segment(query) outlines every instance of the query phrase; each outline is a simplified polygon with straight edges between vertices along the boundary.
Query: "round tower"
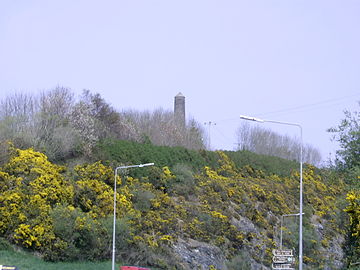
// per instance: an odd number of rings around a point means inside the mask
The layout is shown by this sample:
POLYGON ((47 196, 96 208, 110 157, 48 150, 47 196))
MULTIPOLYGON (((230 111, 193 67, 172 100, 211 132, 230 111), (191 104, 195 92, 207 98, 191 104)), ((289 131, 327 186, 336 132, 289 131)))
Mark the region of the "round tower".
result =
POLYGON ((185 96, 180 92, 175 96, 174 107, 174 115, 176 123, 181 127, 185 127, 185 96))

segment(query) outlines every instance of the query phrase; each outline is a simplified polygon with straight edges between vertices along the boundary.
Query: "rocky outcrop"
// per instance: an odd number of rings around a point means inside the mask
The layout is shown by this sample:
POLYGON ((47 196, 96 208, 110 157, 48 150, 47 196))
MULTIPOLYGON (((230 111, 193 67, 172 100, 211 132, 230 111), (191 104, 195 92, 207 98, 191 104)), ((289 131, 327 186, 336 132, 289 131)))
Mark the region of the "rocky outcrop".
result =
POLYGON ((196 269, 207 270, 212 266, 216 269, 221 270, 226 270, 228 269, 225 264, 225 258, 223 252, 218 247, 211 245, 207 243, 201 242, 191 239, 184 240, 180 239, 178 242, 173 245, 173 250, 177 257, 180 262, 180 266, 185 270, 192 270, 196 269))
POLYGON ((345 240, 344 236, 340 234, 337 234, 333 232, 331 238, 329 239, 326 238, 326 228, 329 227, 326 220, 322 219, 316 215, 311 216, 311 223, 318 237, 321 241, 325 243, 325 248, 323 245, 320 250, 320 251, 324 258, 325 262, 324 270, 340 269, 344 269, 344 259, 345 255, 344 252, 343 247, 345 240))

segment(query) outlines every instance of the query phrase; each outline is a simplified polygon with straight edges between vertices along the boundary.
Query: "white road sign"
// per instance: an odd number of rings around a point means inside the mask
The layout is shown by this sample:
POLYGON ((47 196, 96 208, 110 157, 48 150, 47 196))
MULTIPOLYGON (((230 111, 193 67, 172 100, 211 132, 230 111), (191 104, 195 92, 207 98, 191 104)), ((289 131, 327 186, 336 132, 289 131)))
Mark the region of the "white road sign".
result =
POLYGON ((273 263, 272 268, 272 269, 276 270, 274 269, 289 270, 294 270, 293 265, 291 264, 281 264, 273 263))
POLYGON ((295 263, 295 258, 292 256, 274 256, 273 258, 273 262, 276 263, 295 263))
POLYGON ((272 251, 274 256, 293 256, 293 250, 289 249, 287 250, 273 249, 272 251))

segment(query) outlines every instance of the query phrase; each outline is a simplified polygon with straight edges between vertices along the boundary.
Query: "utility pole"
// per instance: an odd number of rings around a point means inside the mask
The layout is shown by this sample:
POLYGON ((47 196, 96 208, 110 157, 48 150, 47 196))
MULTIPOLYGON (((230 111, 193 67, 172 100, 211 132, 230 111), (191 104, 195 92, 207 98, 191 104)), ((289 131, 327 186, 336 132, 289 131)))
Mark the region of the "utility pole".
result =
POLYGON ((211 127, 212 125, 216 125, 216 123, 211 121, 207 122, 205 122, 204 125, 208 125, 208 150, 211 150, 211 127))

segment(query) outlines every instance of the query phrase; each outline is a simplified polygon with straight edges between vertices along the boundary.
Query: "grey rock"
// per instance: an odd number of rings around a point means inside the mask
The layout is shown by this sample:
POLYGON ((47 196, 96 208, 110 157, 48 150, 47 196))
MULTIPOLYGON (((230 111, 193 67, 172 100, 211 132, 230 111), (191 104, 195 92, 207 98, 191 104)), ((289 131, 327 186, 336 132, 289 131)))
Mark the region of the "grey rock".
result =
POLYGON ((224 255, 221 250, 217 247, 206 243, 197 241, 192 239, 184 240, 180 239, 178 242, 173 245, 173 250, 176 255, 181 263, 184 270, 191 270, 196 269, 207 270, 211 265, 220 270, 227 270, 225 263, 225 259, 224 255))

